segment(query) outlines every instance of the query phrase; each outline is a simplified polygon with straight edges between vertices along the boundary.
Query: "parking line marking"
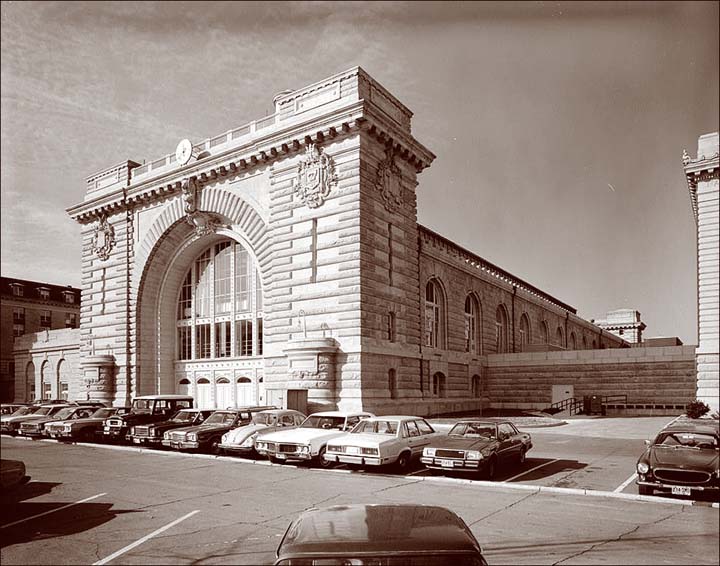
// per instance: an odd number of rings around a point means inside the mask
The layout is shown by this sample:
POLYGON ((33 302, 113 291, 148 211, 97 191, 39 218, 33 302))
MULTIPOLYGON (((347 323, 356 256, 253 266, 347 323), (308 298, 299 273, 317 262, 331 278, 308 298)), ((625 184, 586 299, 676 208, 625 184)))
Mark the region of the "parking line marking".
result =
POLYGON ((559 461, 559 459, 555 459, 542 464, 535 467, 531 469, 521 473, 517 475, 502 481, 502 482, 499 483, 506 483, 516 479, 533 471, 552 463, 559 461))
POLYGON ((135 548, 150 539, 158 535, 194 515, 200 512, 200 510, 195 510, 147 535, 101 560, 93 563, 93 566, 98 566, 106 564, 115 558, 135 548))
POLYGON ((615 493, 621 492, 633 481, 637 478, 637 473, 633 473, 630 477, 614 490, 615 493))
POLYGON ((427 469, 422 469, 406 474, 406 476, 412 476, 418 474, 423 473, 427 471, 427 469))
POLYGON ((43 516, 60 511, 67 508, 83 503, 87 502, 102 496, 106 495, 106 493, 101 493, 94 496, 72 503, 63 506, 56 509, 51 510, 16 521, 0 526, 0 529, 4 529, 15 525, 21 523, 43 516))

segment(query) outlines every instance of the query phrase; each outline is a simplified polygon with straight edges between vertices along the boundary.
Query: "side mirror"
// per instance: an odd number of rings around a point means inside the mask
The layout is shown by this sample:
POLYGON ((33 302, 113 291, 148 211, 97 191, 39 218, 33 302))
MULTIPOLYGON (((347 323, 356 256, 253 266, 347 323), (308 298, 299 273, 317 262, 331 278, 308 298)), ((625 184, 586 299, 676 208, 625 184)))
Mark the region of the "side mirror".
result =
POLYGON ((652 441, 650 440, 645 440, 644 442, 646 446, 650 446, 652 443, 652 441))

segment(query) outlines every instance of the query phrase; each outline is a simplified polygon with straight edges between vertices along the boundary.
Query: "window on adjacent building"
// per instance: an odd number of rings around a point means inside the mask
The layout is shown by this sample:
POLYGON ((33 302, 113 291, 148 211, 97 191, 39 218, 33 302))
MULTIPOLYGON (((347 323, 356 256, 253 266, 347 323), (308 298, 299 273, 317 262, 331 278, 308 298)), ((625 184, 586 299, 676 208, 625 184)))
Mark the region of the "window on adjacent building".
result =
POLYGON ((15 284, 11 284, 13 297, 14 296, 20 297, 24 296, 24 290, 22 285, 17 283, 15 284))
POLYGON ((13 336, 16 337, 22 336, 24 333, 24 328, 25 330, 24 324, 13 324, 13 336))
POLYGON ((211 246, 198 256, 184 278, 178 295, 177 314, 177 355, 179 360, 225 358, 232 357, 262 355, 262 294, 259 275, 252 257, 242 245, 229 239, 211 246))
POLYGON ((19 308, 15 307, 17 308, 13 308, 13 323, 16 324, 24 324, 25 320, 25 309, 23 308, 19 308))
POLYGON ((68 328, 77 328, 77 317, 76 313, 65 313, 65 327, 68 328))
POLYGON ((47 310, 40 310, 40 328, 50 328, 52 322, 51 311, 47 310))
POLYGON ((496 353, 505 353, 509 351, 508 338, 508 318, 505 306, 501 304, 496 310, 496 353))
POLYGON ((442 398, 446 397, 446 377, 441 373, 439 372, 433 375, 432 389, 432 393, 434 397, 438 397, 442 398))
POLYGON ((476 398, 480 398, 482 393, 482 386, 481 379, 479 375, 474 375, 471 380, 472 397, 476 398))
POLYGON ((395 342, 395 323, 396 317, 395 312, 389 311, 386 317, 386 336, 387 340, 391 342, 395 342))
POLYGON ((43 288, 39 288, 38 290, 40 297, 44 300, 48 300, 50 297, 50 293, 49 289, 43 288))
POLYGON ((465 326, 464 330, 465 338, 465 351, 475 354, 480 353, 478 334, 479 320, 480 318, 479 313, 480 311, 478 301, 474 296, 470 294, 465 298, 464 315, 464 320, 465 326))
POLYGON ((577 343, 576 336, 574 332, 571 332, 569 340, 569 346, 568 344, 569 349, 574 350, 578 349, 577 348, 577 343))
POLYGON ((444 347, 443 324, 444 326, 444 297, 438 280, 430 280, 426 286, 425 313, 425 345, 429 347, 438 348, 444 347))
POLYGON ((558 345, 562 347, 565 346, 564 341, 564 335, 563 331, 561 327, 557 327, 556 332, 556 341, 558 345))
POLYGON ((70 304, 74 304, 75 302, 75 297, 74 293, 70 292, 65 292, 63 293, 65 302, 70 304))
POLYGON ((530 323, 529 317, 526 312, 521 317, 519 331, 520 351, 525 351, 527 347, 531 342, 531 338, 530 323))
POLYGON ((396 369, 390 369, 388 373, 388 385, 391 399, 396 399, 398 393, 397 388, 397 384, 396 369))
POLYGON ((548 327, 546 321, 541 321, 540 324, 540 335, 541 343, 544 344, 548 344, 549 340, 549 332, 548 327))

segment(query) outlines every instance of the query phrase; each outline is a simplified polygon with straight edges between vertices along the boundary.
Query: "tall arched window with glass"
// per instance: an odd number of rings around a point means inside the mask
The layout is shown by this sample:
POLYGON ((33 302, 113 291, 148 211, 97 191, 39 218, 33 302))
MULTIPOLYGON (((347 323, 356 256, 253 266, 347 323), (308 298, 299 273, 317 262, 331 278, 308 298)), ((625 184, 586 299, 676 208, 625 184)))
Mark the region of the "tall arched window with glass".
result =
POLYGON ((472 295, 467 295, 465 302, 464 312, 465 324, 465 351, 475 354, 479 353, 478 338, 478 333, 479 309, 477 301, 472 295))
POLYGON ((530 326, 530 322, 527 313, 523 313, 521 317, 520 324, 519 332, 520 350, 525 351, 528 345, 531 341, 530 326))
POLYGON ((426 286, 425 315, 425 346, 436 348, 443 346, 441 337, 443 316, 443 296, 437 281, 431 279, 426 286))
POLYGON ((241 244, 230 240, 225 240, 211 246, 198 256, 184 278, 178 299, 177 320, 177 354, 179 360, 210 359, 258 356, 262 355, 262 289, 259 274, 253 258, 241 244))
POLYGON ((496 310, 496 353, 505 353, 509 351, 508 344, 508 316, 505 307, 501 303, 496 310))

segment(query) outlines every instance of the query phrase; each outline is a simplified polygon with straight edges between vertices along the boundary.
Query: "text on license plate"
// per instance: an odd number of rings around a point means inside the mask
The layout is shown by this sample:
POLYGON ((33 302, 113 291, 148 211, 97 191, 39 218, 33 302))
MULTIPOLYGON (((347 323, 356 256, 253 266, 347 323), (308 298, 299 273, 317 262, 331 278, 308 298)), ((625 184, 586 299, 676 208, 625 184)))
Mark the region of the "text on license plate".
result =
POLYGON ((442 467, 446 467, 450 468, 454 467, 454 461, 450 460, 442 459, 440 460, 440 464, 442 467))
POLYGON ((672 495, 684 495, 688 496, 691 495, 691 490, 689 487, 681 486, 672 486, 671 491, 672 495))
POLYGON ((348 447, 347 448, 347 453, 350 454, 354 454, 356 455, 360 453, 360 449, 357 447, 350 446, 348 447))

